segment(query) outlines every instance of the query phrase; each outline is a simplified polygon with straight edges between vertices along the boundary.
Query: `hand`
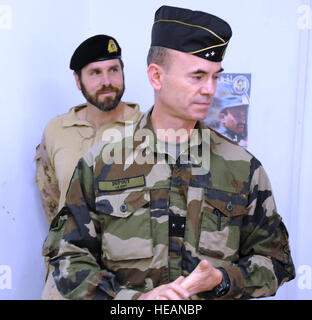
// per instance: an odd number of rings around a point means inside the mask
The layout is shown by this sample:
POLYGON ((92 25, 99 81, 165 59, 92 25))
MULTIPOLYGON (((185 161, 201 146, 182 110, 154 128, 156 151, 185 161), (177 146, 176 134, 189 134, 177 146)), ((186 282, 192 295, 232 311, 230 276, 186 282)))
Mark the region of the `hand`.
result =
POLYGON ((222 280, 223 275, 221 271, 215 268, 206 260, 202 260, 189 276, 187 276, 181 285, 184 288, 192 295, 202 292, 211 290, 219 284, 222 280))
POLYGON ((188 291, 181 286, 181 283, 186 279, 182 276, 171 282, 171 283, 159 286, 152 290, 146 293, 141 295, 138 299, 139 300, 180 300, 187 299, 190 295, 188 291))

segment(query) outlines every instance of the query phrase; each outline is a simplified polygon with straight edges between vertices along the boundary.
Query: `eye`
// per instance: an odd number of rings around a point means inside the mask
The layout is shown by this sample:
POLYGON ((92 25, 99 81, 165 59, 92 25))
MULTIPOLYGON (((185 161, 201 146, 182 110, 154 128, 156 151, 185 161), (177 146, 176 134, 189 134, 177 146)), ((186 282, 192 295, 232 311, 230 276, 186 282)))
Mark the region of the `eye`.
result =
POLYGON ((100 73, 100 71, 98 70, 92 70, 90 74, 93 76, 99 75, 100 73))
POLYGON ((203 75, 193 75, 192 78, 193 79, 197 81, 202 80, 203 79, 203 75))
POLYGON ((220 74, 215 74, 213 77, 214 80, 217 80, 219 78, 220 74))
POLYGON ((111 70, 114 74, 115 73, 119 71, 119 69, 116 65, 116 67, 112 67, 111 70))

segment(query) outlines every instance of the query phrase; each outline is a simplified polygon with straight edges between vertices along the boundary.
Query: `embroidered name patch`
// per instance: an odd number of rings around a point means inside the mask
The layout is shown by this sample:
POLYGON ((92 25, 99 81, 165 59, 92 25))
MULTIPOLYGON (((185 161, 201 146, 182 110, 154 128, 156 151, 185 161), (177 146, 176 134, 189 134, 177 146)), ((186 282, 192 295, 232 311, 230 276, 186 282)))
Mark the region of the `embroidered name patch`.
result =
POLYGON ((115 191, 133 188, 145 186, 145 179, 144 175, 140 175, 142 176, 125 178, 115 180, 101 181, 99 181, 98 186, 100 191, 115 191))

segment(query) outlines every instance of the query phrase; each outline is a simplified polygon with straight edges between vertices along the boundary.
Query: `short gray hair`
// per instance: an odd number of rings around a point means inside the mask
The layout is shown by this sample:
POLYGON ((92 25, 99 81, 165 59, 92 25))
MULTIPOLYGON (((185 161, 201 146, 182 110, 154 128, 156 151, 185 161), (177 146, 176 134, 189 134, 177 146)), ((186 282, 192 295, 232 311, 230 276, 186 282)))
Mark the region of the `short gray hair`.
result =
POLYGON ((148 66, 153 63, 167 68, 169 66, 170 56, 170 50, 164 47, 157 46, 154 46, 150 47, 147 58, 147 64, 148 66))

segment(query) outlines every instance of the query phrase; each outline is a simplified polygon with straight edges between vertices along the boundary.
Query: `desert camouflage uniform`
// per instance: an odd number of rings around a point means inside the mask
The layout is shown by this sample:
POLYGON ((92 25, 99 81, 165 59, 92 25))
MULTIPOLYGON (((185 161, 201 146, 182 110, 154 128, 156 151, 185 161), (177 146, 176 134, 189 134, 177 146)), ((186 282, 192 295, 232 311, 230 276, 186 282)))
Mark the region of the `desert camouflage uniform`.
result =
POLYGON ((126 121, 137 121, 142 114, 139 109, 139 105, 126 102, 127 106, 133 108, 132 112, 124 116, 119 120, 107 123, 97 128, 86 120, 82 120, 77 117, 77 112, 87 107, 85 103, 71 108, 67 113, 57 116, 49 121, 44 131, 41 143, 37 146, 35 158, 36 162, 36 183, 39 190, 42 204, 47 220, 49 224, 63 206, 65 201, 66 192, 72 175, 78 160, 90 149, 92 145, 96 144, 102 140, 106 130, 113 128, 123 131, 126 121))
MULTIPOLYGON (((50 257, 50 263, 58 289, 68 299, 136 299, 142 293, 174 280, 181 275, 187 276, 203 258, 209 261, 215 266, 225 268, 231 281, 231 289, 222 299, 243 299, 274 295, 280 285, 296 276, 290 253, 286 228, 276 210, 269 180, 260 162, 249 153, 199 122, 196 127, 210 133, 210 139, 199 139, 197 145, 190 143, 188 154, 182 162, 183 153, 175 164, 168 164, 168 156, 156 154, 155 136, 133 142, 134 160, 131 165, 131 142, 125 138, 122 143, 96 145, 80 160, 76 168, 67 194, 66 205, 53 221, 43 249, 43 254, 50 257), (116 146, 115 155, 122 149, 128 160, 123 159, 122 164, 107 161, 112 146, 116 146), (210 150, 210 170, 199 162, 205 150, 210 150), (198 156, 194 148, 199 146, 198 156), (143 158, 149 159, 142 165, 143 158)), ((152 129, 149 112, 139 122, 135 130, 135 136, 147 129, 152 129)), ((214 298, 208 291, 191 297, 191 299, 209 299, 214 298)), ((199 130, 199 137, 204 137, 203 131, 199 130)))

